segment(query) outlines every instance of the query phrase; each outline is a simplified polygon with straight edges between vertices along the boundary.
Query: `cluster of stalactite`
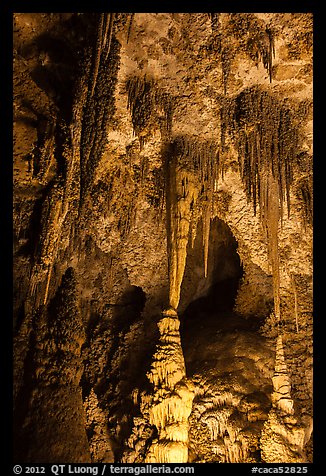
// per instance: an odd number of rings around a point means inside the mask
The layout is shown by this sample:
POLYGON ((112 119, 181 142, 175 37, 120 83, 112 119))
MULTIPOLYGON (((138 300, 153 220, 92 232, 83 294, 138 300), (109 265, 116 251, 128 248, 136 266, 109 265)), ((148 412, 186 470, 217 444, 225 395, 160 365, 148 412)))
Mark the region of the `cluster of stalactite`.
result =
POLYGON ((89 74, 87 81, 87 88, 82 91, 82 97, 78 98, 84 105, 81 118, 81 126, 80 147, 81 155, 80 159, 81 175, 81 207, 85 202, 86 198, 92 188, 96 174, 97 167, 104 152, 107 141, 107 132, 115 111, 115 100, 114 95, 119 67, 119 54, 121 45, 114 35, 113 30, 113 25, 112 14, 101 14, 98 28, 95 54, 89 54, 90 59, 89 74), (102 19, 108 15, 110 19, 102 19))
POLYGON ((175 99, 161 87, 157 80, 151 77, 145 76, 132 76, 127 79, 126 84, 126 88, 128 96, 128 108, 131 113, 132 121, 134 132, 139 139, 141 148, 156 128, 160 125, 161 133, 164 138, 171 136, 172 130, 172 124, 174 105, 175 99))
MULTIPOLYGON (((297 167, 299 171, 299 176, 295 183, 294 192, 296 197, 301 205, 301 215, 304 227, 311 226, 313 221, 313 208, 312 167, 312 157, 308 153, 304 152, 299 154, 297 162, 297 167)), ((304 114, 304 111, 301 112, 304 114)))
POLYGON ((209 236, 213 204, 214 191, 220 171, 219 150, 216 141, 201 141, 193 137, 177 136, 166 147, 164 154, 166 176, 165 189, 166 199, 168 254, 170 293, 170 306, 176 309, 179 302, 181 284, 185 267, 188 243, 191 230, 192 242, 194 242, 198 219, 202 216, 203 226, 203 241, 205 277, 207 273, 209 236))
POLYGON ((229 77, 233 62, 238 53, 242 53, 254 61, 257 66, 261 63, 267 71, 271 83, 272 79, 273 58, 275 54, 274 39, 274 33, 265 22, 259 19, 256 15, 248 13, 234 13, 221 15, 212 13, 208 15, 210 16, 212 33, 205 48, 208 54, 212 55, 220 61, 222 72, 222 83, 226 95, 229 77))
POLYGON ((284 203, 287 203, 288 216, 290 216, 290 189, 293 178, 293 166, 298 150, 298 134, 291 111, 284 102, 280 102, 269 93, 257 86, 255 86, 241 92, 235 99, 226 101, 221 113, 222 135, 222 149, 224 145, 226 130, 228 129, 237 147, 241 177, 244 185, 248 200, 253 202, 254 213, 259 208, 261 222, 266 234, 274 284, 274 300, 276 317, 280 316, 278 233, 279 220, 282 221, 284 203))
POLYGON ((307 225, 312 225, 313 219, 313 202, 311 182, 307 179, 303 179, 297 188, 297 195, 299 199, 302 204, 302 214, 305 228, 307 225))
POLYGON ((272 62, 275 54, 274 39, 274 34, 271 28, 267 27, 265 23, 253 14, 247 14, 231 13, 229 16, 228 26, 232 32, 234 36, 238 39, 243 50, 247 52, 251 58, 257 65, 262 62, 264 67, 268 72, 270 80, 272 82, 272 62))
MULTIPOLYGON (((82 56, 80 66, 84 72, 76 82, 75 99, 72 107, 71 120, 69 124, 65 123, 61 125, 62 155, 64 166, 50 189, 43 206, 41 224, 41 234, 31 281, 31 295, 35 294, 36 284, 40 282, 43 290, 43 276, 45 271, 47 278, 45 288, 40 299, 46 303, 53 264, 64 223, 68 215, 71 222, 77 218, 77 209, 81 213, 87 195, 92 189, 97 166, 104 151, 107 139, 107 130, 114 113, 114 93, 119 63, 119 55, 120 45, 114 36, 114 14, 99 14, 98 23, 96 35, 90 35, 90 44, 82 56)), ((48 142, 53 141, 53 132, 46 135, 48 142)), ((43 166, 39 173, 45 174, 43 166)))

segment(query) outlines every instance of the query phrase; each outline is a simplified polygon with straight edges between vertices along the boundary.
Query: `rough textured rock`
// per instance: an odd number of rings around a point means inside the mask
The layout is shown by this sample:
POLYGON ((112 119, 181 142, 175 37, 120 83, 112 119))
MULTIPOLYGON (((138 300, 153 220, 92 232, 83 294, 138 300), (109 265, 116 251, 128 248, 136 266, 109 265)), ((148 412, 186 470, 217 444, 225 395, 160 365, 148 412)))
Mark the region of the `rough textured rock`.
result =
POLYGON ((14 431, 17 462, 107 462, 186 461, 199 461, 256 462, 267 461, 288 462, 311 461, 312 393, 312 153, 312 15, 295 13, 15 13, 13 18, 14 128, 14 431), (181 320, 180 332, 166 332, 162 310, 172 306, 181 320), (294 414, 286 414, 275 402, 284 381, 294 414), (282 334, 284 374, 274 374, 275 348, 282 334), (180 409, 186 400, 186 411, 170 422, 170 406, 180 409), (174 353, 164 353, 168 336, 176 338, 174 353), (177 370, 175 382, 163 378, 167 370, 177 370), (155 411, 162 407, 163 426, 155 411), (152 405, 159 393, 162 400, 158 407, 152 405))
POLYGON ((150 424, 155 426, 158 431, 158 439, 153 441, 146 457, 146 462, 155 463, 184 463, 188 462, 188 418, 192 410, 193 390, 191 384, 186 380, 185 366, 179 331, 180 322, 176 313, 172 309, 163 312, 163 317, 158 323, 160 334, 160 339, 151 367, 148 377, 154 388, 153 398, 147 402, 150 424))
POLYGON ((258 334, 254 326, 240 316, 212 305, 210 309, 203 309, 207 316, 203 324, 202 316, 189 306, 184 322, 183 343, 187 372, 195 387, 195 395, 190 422, 190 452, 191 462, 252 462, 260 460, 260 433, 271 406, 271 400, 274 351, 269 342, 258 334))
POLYGON ((311 425, 312 421, 299 417, 294 416, 294 403, 291 397, 291 386, 287 366, 285 362, 284 355, 282 335, 281 334, 277 337, 275 367, 273 379, 272 407, 267 420, 264 425, 261 437, 262 460, 266 462, 280 462, 284 461, 295 462, 306 462, 306 456, 303 450, 304 446, 310 438, 311 434, 311 425))

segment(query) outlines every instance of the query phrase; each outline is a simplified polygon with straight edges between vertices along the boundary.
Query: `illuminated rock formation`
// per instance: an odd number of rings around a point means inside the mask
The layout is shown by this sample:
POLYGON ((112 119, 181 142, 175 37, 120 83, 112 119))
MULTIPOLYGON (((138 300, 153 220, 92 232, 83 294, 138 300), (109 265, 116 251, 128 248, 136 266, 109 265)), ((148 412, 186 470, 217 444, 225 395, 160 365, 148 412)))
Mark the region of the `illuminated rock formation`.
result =
POLYGON ((160 338, 148 377, 154 388, 152 397, 148 403, 149 419, 151 424, 157 428, 158 438, 152 441, 145 460, 152 463, 184 463, 188 461, 188 418, 191 412, 194 393, 192 383, 186 379, 185 366, 180 337, 179 328, 180 322, 174 310, 170 309, 162 313, 162 318, 158 323, 160 338))
POLYGON ((17 463, 48 461, 181 462, 215 462, 312 461, 312 264, 313 200, 312 13, 40 13, 14 13, 13 60, 14 170, 14 428, 17 463), (274 370, 275 339, 277 344, 274 370))
POLYGON ((273 379, 272 407, 264 426, 260 441, 261 447, 262 461, 270 463, 278 463, 285 461, 292 463, 306 462, 306 456, 303 448, 310 436, 311 431, 310 422, 303 422, 299 417, 295 416, 294 403, 291 397, 291 386, 287 366, 285 362, 283 349, 282 334, 277 338, 275 368, 273 379))

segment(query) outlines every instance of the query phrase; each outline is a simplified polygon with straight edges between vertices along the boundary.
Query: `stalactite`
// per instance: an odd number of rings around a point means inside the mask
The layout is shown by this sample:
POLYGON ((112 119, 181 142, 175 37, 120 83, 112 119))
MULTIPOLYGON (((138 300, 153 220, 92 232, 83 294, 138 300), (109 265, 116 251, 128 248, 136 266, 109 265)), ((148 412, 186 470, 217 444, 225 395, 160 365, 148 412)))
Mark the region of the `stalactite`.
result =
POLYGON ((50 118, 47 122, 45 131, 44 136, 40 141, 36 148, 35 152, 33 153, 34 157, 34 161, 36 160, 35 166, 33 168, 33 173, 36 179, 42 184, 46 184, 48 180, 48 176, 50 168, 54 158, 55 144, 55 135, 56 122, 54 118, 50 118))
POLYGON ((298 143, 298 136, 291 113, 286 104, 278 102, 275 98, 265 91, 256 86, 242 92, 232 101, 225 102, 224 111, 221 111, 222 130, 221 134, 224 142, 227 129, 231 130, 232 136, 237 146, 241 176, 244 184, 248 200, 253 202, 254 213, 259 205, 261 223, 266 234, 269 255, 273 277, 275 315, 280 319, 280 283, 278 237, 278 225, 283 216, 283 203, 287 202, 288 215, 290 216, 290 188, 292 181, 292 167, 297 153, 298 143))
POLYGON ((313 221, 313 206, 312 189, 310 184, 307 179, 302 179, 297 186, 296 191, 296 195, 301 203, 301 212, 303 223, 304 228, 306 229, 308 225, 311 226, 313 221))
POLYGON ((155 217, 158 221, 158 223, 162 223, 165 211, 166 198, 165 181, 165 175, 164 166, 150 170, 150 179, 148 182, 146 190, 146 198, 151 205, 157 210, 155 217))
POLYGON ((163 91, 159 90, 157 96, 156 94, 157 101, 160 105, 163 110, 165 118, 164 124, 165 128, 163 128, 163 137, 165 134, 167 139, 170 139, 172 135, 172 127, 174 110, 175 106, 176 98, 163 91))
POLYGON ((34 265, 32 269, 30 281, 29 297, 33 299, 35 296, 35 308, 42 304, 46 303, 53 263, 55 259, 58 242, 60 235, 60 228, 61 226, 60 217, 62 209, 62 198, 63 192, 62 185, 56 184, 51 190, 44 204, 42 214, 42 226, 39 244, 34 265), (45 290, 44 288, 45 281, 45 290))
POLYGON ((133 22, 135 13, 132 13, 130 14, 129 23, 127 35, 127 45, 129 42, 130 36, 133 22))
POLYGON ((213 33, 217 31, 218 31, 219 24, 219 20, 220 14, 218 13, 208 13, 208 17, 210 18, 211 24, 211 28, 213 33))
POLYGON ((144 184, 146 178, 148 174, 149 168, 149 162, 148 158, 141 158, 140 171, 140 186, 142 191, 144 184))
POLYGON ((278 233, 279 219, 280 213, 279 209, 278 186, 276 180, 269 174, 262 180, 261 187, 261 200, 260 205, 262 225, 266 235, 269 260, 271 264, 273 280, 274 304, 274 313, 277 319, 280 320, 280 281, 279 258, 278 233))
POLYGON ((109 41, 107 50, 107 54, 108 54, 110 46, 111 36, 110 26, 112 23, 111 18, 112 14, 105 13, 104 16, 103 22, 104 24, 103 29, 102 44, 102 48, 104 52, 106 47, 108 38, 108 33, 109 35, 109 41))
POLYGON ((222 77, 222 81, 224 92, 225 96, 226 95, 228 82, 231 69, 233 60, 235 56, 235 51, 233 47, 229 45, 225 45, 222 49, 221 54, 222 77))
POLYGON ((92 97, 94 93, 95 88, 99 69, 100 62, 100 58, 102 53, 103 44, 103 38, 104 18, 105 14, 100 14, 100 18, 99 18, 97 35, 96 46, 96 50, 94 56, 94 62, 93 73, 91 91, 90 96, 92 97))
POLYGON ((214 184, 218 177, 219 165, 219 158, 217 144, 213 141, 200 141, 194 138, 180 136, 174 138, 165 153, 167 158, 166 163, 166 198, 168 249, 169 281, 170 285, 170 305, 176 309, 179 302, 181 286, 186 260, 190 226, 191 221, 193 230, 196 225, 194 221, 197 199, 200 203, 200 208, 204 223, 203 239, 205 274, 207 276, 207 264, 210 224, 212 208, 214 184))
POLYGON ((134 133, 138 137, 142 148, 148 138, 158 127, 160 123, 160 119, 163 113, 164 122, 161 129, 163 138, 165 140, 171 137, 172 131, 172 124, 175 98, 171 97, 159 84, 155 79, 145 76, 132 76, 127 79, 126 84, 126 88, 128 96, 128 101, 127 106, 130 111, 131 115, 134 133))
MULTIPOLYGON (((83 112, 82 122, 81 143, 81 209, 85 203, 85 200, 91 189, 95 178, 97 168, 105 149, 107 138, 107 130, 115 111, 115 100, 114 95, 119 67, 119 60, 120 44, 113 35, 108 58, 106 62, 101 56, 93 95, 89 92, 83 112)), ((92 84, 87 88, 93 88, 92 84)))
POLYGON ((196 189, 193 183, 193 180, 190 174, 180 168, 175 157, 172 157, 168 164, 167 187, 166 198, 167 196, 167 227, 168 249, 169 287, 169 303, 175 310, 178 306, 180 297, 181 284, 185 267, 191 214, 190 206, 196 199, 196 189), (185 188, 181 187, 184 180, 185 188))
POLYGON ((294 275, 292 272, 290 276, 294 300, 294 311, 296 326, 296 332, 299 333, 299 327, 298 308, 298 304, 297 289, 294 275))
POLYGON ((207 197, 203 212, 203 238, 204 260, 204 274, 205 278, 207 277, 208 267, 208 257, 209 245, 210 227, 212 208, 212 204, 213 190, 211 186, 207 193, 207 197))
POLYGON ((108 28, 105 32, 103 43, 104 48, 107 40, 108 45, 107 46, 107 50, 105 56, 105 61, 107 61, 110 53, 112 40, 113 33, 113 29, 115 18, 115 13, 112 13, 108 14, 109 16, 109 22, 107 18, 107 22, 106 24, 108 28), (108 37, 107 39, 107 35, 108 33, 108 37))
POLYGON ((96 44, 96 48, 94 56, 94 65, 93 70, 92 85, 90 95, 92 97, 94 93, 101 62, 101 56, 104 55, 104 61, 107 61, 108 57, 110 53, 111 45, 113 30, 114 17, 114 13, 101 13, 99 19, 97 33, 96 44))
MULTIPOLYGON (((87 99, 88 86, 87 81, 90 74, 91 63, 89 61, 85 61, 84 66, 84 74, 80 75, 75 90, 75 98, 72 110, 72 120, 70 126, 71 154, 71 159, 69 162, 68 160, 66 177, 67 183, 71 183, 75 174, 80 177, 76 177, 79 191, 79 203, 81 203, 81 175, 82 171, 81 166, 81 148, 82 134, 83 112, 87 99)), ((65 194, 64 201, 64 208, 66 207, 69 199, 69 194, 65 194)))
POLYGON ((191 223, 190 227, 191 237, 191 247, 193 250, 195 242, 195 241, 197 234, 197 227, 200 215, 200 212, 199 207, 197 202, 194 202, 191 206, 192 210, 191 223))
POLYGON ((247 13, 230 13, 227 25, 227 31, 233 35, 238 41, 239 48, 253 60, 257 65, 262 62, 269 75, 270 83, 272 80, 272 75, 273 59, 275 55, 274 32, 261 20, 253 14, 247 13))

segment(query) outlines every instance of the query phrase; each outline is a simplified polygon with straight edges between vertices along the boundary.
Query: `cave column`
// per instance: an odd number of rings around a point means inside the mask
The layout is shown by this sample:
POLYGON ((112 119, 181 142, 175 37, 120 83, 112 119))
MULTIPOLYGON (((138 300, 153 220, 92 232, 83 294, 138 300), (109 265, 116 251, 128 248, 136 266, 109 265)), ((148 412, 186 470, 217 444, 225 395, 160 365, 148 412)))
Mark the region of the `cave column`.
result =
POLYGON ((153 440, 146 457, 146 462, 157 463, 186 463, 188 459, 188 418, 191 412, 194 395, 193 386, 187 379, 179 329, 180 323, 176 309, 179 305, 181 286, 186 263, 188 240, 193 207, 198 194, 191 174, 181 164, 173 154, 167 165, 167 185, 166 189, 167 211, 167 231, 169 282, 169 308, 163 312, 158 324, 160 339, 152 363, 151 370, 147 375, 154 388, 149 407, 150 423, 157 428, 158 438, 153 440))

